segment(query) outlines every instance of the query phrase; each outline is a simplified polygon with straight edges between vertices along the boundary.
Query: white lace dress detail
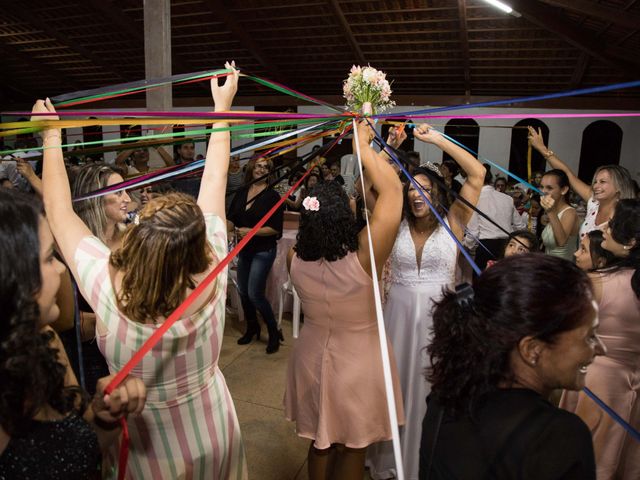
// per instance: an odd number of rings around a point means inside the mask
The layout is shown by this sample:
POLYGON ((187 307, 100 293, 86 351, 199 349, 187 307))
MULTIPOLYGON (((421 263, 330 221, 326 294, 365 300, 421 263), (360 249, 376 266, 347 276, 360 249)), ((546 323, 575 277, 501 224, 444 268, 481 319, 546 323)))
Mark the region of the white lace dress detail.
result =
MULTIPOLYGON (((442 297, 443 287, 454 287, 457 252, 456 243, 442 226, 438 227, 425 242, 419 269, 417 264, 415 247, 407 221, 403 219, 389 261, 389 274, 385 279, 390 288, 384 310, 386 333, 392 345, 402 389, 405 414, 405 424, 400 431, 405 480, 419 480, 419 451, 422 423, 426 410, 426 398, 430 391, 430 385, 425 381, 424 372, 428 362, 425 348, 428 343, 431 332, 433 303, 442 297)), ((367 463, 373 480, 395 478, 396 472, 391 441, 370 446, 367 451, 367 463)))
POLYGON ((423 249, 420 268, 418 270, 415 247, 407 220, 402 220, 397 238, 390 256, 390 275, 388 281, 391 283, 409 286, 417 286, 423 284, 434 284, 447 285, 454 281, 457 256, 457 245, 446 230, 440 225, 425 242, 423 249))

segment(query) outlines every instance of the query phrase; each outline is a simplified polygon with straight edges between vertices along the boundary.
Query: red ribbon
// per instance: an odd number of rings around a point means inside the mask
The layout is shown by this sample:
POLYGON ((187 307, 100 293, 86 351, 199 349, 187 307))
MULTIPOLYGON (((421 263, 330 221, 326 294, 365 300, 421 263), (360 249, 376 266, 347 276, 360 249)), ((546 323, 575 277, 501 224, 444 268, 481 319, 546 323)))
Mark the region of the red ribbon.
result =
MULTIPOLYGON (((245 246, 266 222, 282 205, 288 197, 294 193, 311 171, 310 168, 249 232, 236 246, 192 292, 184 301, 149 338, 135 354, 115 376, 105 389, 105 394, 110 394, 130 373, 143 358, 157 343, 161 338, 182 315, 187 309, 217 276, 245 246)), ((123 480, 125 476, 129 449, 129 436, 126 419, 124 417, 120 419, 123 430, 119 458, 118 480, 123 480)), ((335 139, 332 146, 327 150, 326 154, 348 133, 349 129, 345 129, 343 133, 335 139)))

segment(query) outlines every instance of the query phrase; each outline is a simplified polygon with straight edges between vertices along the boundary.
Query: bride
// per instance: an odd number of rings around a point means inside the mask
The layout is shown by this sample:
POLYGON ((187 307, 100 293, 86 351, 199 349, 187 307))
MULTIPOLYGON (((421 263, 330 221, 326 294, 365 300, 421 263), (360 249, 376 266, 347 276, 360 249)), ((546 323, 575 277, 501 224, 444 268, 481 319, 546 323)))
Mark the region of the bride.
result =
MULTIPOLYGON (((433 302, 441 298, 443 287, 453 287, 458 253, 456 243, 441 225, 411 181, 405 187, 404 204, 404 215, 390 258, 391 271, 388 280, 391 284, 384 312, 387 335, 392 343, 395 354, 402 388, 406 421, 400 432, 405 479, 410 480, 418 479, 419 453, 422 421, 426 411, 426 397, 431 391, 423 376, 427 363, 425 349, 432 324, 431 310, 433 302)), ((428 199, 460 241, 464 235, 464 229, 474 212, 458 199, 448 206, 447 193, 433 179, 443 182, 443 178, 436 166, 430 163, 414 171, 414 177, 428 199)), ((473 205, 477 204, 486 170, 477 159, 432 129, 429 125, 424 124, 415 129, 415 138, 434 145, 452 157, 467 174, 467 179, 459 194, 473 205)), ((391 442, 377 444, 369 450, 368 463, 372 479, 394 478, 396 473, 391 442)))

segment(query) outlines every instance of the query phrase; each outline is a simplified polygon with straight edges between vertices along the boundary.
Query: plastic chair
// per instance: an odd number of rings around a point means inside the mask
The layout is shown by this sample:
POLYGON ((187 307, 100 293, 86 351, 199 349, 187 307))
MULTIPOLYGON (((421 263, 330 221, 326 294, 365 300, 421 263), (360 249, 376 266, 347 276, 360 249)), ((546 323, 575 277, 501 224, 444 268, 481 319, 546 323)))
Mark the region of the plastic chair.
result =
POLYGON ((278 326, 280 330, 283 316, 285 295, 288 294, 292 295, 293 299, 293 311, 292 315, 293 327, 293 338, 298 338, 300 325, 300 315, 301 311, 300 304, 300 300, 298 295, 289 278, 281 287, 279 299, 278 326))

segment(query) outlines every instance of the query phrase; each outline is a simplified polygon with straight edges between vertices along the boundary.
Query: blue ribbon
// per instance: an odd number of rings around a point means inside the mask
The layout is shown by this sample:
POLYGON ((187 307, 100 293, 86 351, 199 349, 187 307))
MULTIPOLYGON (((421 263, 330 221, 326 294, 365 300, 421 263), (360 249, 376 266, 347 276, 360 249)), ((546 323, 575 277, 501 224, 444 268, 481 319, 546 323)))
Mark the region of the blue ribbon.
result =
POLYGON ((420 115, 455 110, 506 105, 514 103, 522 103, 552 99, 571 96, 591 94, 614 90, 631 88, 640 86, 640 80, 620 83, 596 87, 585 88, 547 94, 516 98, 451 106, 430 108, 411 112, 404 112, 400 115, 392 113, 373 115, 372 118, 401 117, 410 117, 413 115, 420 115))
MULTIPOLYGON (((395 154, 391 149, 385 149, 389 155, 399 167, 403 173, 416 189, 425 201, 439 222, 451 237, 467 260, 477 275, 481 275, 482 271, 480 269, 471 257, 469 253, 453 233, 450 228, 426 196, 421 187, 412 176, 405 168, 395 154)), ((386 142, 382 138, 375 129, 375 128, 367 118, 367 121, 374 133, 376 138, 382 145, 387 146, 386 142)))
POLYGON ((640 442, 640 432, 634 428, 627 422, 621 417, 610 407, 595 394, 587 387, 583 388, 584 393, 588 396, 599 406, 615 421, 625 429, 636 441, 640 442))

